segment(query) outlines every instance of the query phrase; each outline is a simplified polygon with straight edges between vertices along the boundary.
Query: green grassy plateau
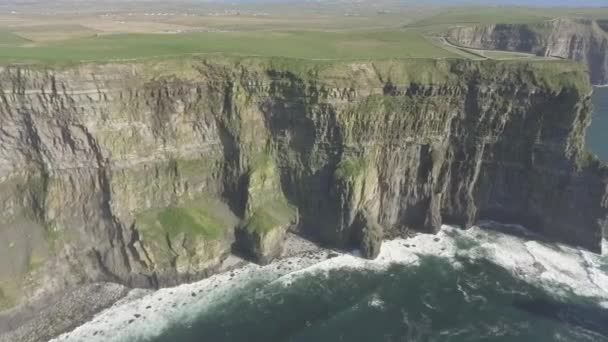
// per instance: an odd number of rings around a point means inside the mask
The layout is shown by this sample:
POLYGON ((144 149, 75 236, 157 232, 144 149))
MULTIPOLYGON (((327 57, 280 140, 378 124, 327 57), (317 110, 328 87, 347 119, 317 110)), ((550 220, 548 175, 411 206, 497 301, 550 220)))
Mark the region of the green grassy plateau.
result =
POLYGON ((424 58, 428 57, 439 58, 456 57, 458 56, 433 44, 417 32, 401 31, 332 32, 310 31, 277 32, 210 32, 171 34, 119 34, 41 44, 33 46, 14 44, 0 48, 0 61, 11 62, 40 61, 99 61, 119 59, 130 59, 195 54, 218 54, 256 56, 274 56, 313 59, 407 58, 424 58))
POLYGON ((322 7, 305 4, 298 7, 277 5, 241 6, 238 13, 230 6, 226 15, 226 8, 201 7, 196 10, 188 7, 174 9, 171 15, 161 17, 148 15, 152 9, 141 7, 117 9, 109 15, 106 10, 93 10, 77 15, 69 11, 64 16, 44 17, 35 12, 9 16, 0 13, 0 63, 66 63, 86 61, 107 61, 192 55, 253 56, 296 58, 318 60, 413 58, 517 59, 523 57, 515 55, 481 55, 452 47, 442 42, 440 38, 447 29, 456 25, 500 23, 526 23, 539 22, 562 16, 608 18, 608 8, 591 9, 562 8, 476 7, 443 8, 421 5, 384 5, 377 7, 346 5, 322 7))

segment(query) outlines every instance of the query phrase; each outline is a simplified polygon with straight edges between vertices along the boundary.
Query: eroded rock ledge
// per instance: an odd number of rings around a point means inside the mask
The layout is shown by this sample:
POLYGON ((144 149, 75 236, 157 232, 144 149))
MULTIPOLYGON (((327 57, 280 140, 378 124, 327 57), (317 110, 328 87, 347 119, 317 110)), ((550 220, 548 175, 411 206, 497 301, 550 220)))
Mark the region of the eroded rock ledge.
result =
POLYGON ((107 281, 138 287, 169 286, 211 275, 233 247, 265 264, 281 253, 283 235, 289 228, 332 247, 359 247, 369 258, 378 253, 382 236, 409 229, 434 232, 443 222, 468 226, 483 218, 524 224, 548 237, 598 252, 608 220, 607 168, 583 151, 584 132, 590 120, 590 88, 584 68, 569 62, 477 62, 453 60, 393 60, 370 62, 311 62, 276 59, 186 59, 62 67, 3 67, 0 75, 0 309, 80 284, 107 281))

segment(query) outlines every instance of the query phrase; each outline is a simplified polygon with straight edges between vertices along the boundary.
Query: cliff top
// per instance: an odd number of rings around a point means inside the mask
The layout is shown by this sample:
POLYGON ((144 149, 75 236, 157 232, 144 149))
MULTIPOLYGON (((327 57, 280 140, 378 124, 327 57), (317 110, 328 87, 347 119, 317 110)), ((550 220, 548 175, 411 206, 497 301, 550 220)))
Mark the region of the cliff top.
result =
POLYGON ((235 57, 213 56, 209 57, 183 56, 182 57, 156 58, 116 62, 93 62, 70 64, 52 64, 40 63, 28 65, 11 65, 0 67, 1 77, 13 76, 18 72, 41 72, 43 76, 52 74, 56 77, 73 77, 78 74, 83 78, 109 76, 117 82, 136 81, 147 81, 151 79, 175 79, 196 82, 206 79, 230 79, 239 80, 243 83, 254 82, 262 82, 278 78, 288 79, 292 76, 299 81, 308 81, 325 84, 331 87, 365 87, 382 88, 388 83, 396 86, 414 83, 422 85, 460 85, 467 81, 461 77, 465 71, 476 70, 480 79, 492 78, 496 82, 501 82, 500 78, 515 73, 522 79, 517 83, 541 85, 558 90, 564 87, 575 87, 583 93, 592 91, 587 79, 587 71, 583 65, 567 60, 491 60, 475 61, 460 59, 433 59, 429 58, 403 59, 318 60, 274 57, 235 57))

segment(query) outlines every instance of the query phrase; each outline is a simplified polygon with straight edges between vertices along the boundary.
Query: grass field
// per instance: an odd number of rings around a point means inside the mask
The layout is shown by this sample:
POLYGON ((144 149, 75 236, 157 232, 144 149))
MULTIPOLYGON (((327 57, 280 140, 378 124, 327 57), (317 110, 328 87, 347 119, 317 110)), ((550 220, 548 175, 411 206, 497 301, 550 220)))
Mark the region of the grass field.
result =
POLYGON ((14 35, 32 42, 49 42, 66 40, 87 37, 91 37, 96 35, 96 31, 81 25, 57 24, 59 25, 39 25, 27 27, 23 27, 14 29, 14 35))
POLYGON ((11 32, 3 30, 0 30, 0 47, 7 46, 17 46, 21 44, 23 44, 27 42, 27 40, 11 32))
POLYGON ((119 59, 129 59, 194 54, 216 54, 258 56, 273 56, 314 59, 418 58, 446 58, 459 56, 433 44, 417 32, 401 31, 326 32, 320 31, 276 32, 255 32, 211 32, 172 34, 119 34, 49 43, 33 46, 6 46, 0 50, 0 61, 9 62, 44 61, 51 62, 74 61, 99 61, 119 59))
POLYGON ((431 28, 436 27, 441 27, 444 25, 469 24, 515 23, 529 23, 540 22, 554 18, 552 13, 543 12, 522 8, 455 8, 421 20, 411 24, 412 27, 419 27, 426 26, 431 28))
POLYGON ((438 14, 427 17, 407 25, 409 27, 426 27, 431 30, 436 29, 442 29, 446 27, 457 25, 476 24, 488 24, 503 23, 516 24, 537 23, 559 17, 585 17, 597 19, 608 18, 608 7, 604 8, 534 8, 512 7, 461 7, 457 8, 447 9, 438 14))
POLYGON ((105 9, 101 7, 76 13, 71 9, 63 9, 64 14, 48 15, 41 9, 33 8, 27 12, 11 15, 0 13, 0 63, 10 63, 104 61, 188 55, 271 56, 323 60, 393 58, 419 58, 516 59, 524 56, 490 52, 485 55, 450 46, 441 40, 443 33, 451 26, 485 23, 522 23, 539 22, 561 16, 584 16, 608 19, 608 9, 536 9, 512 7, 473 7, 443 8, 427 5, 400 5, 396 2, 384 2, 384 5, 352 3, 337 5, 324 5, 311 3, 296 5, 275 4, 269 5, 216 6, 151 8, 134 4, 123 8, 105 9))

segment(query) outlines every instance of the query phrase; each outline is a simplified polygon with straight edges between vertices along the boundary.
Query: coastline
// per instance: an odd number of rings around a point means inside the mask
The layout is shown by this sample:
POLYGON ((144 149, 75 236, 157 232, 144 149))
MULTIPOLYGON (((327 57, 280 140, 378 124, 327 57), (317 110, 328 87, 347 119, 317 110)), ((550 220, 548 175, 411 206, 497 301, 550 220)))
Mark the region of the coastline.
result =
POLYGON ((129 294, 129 289, 119 284, 107 283, 94 283, 83 285, 60 294, 43 298, 38 301, 25 304, 4 312, 0 313, 0 342, 42 342, 47 341, 75 328, 91 319, 100 312, 118 303, 129 294))
POLYGON ((541 241, 520 226, 489 223, 480 225, 467 230, 446 226, 436 235, 418 234, 412 237, 386 240, 377 259, 371 260, 359 258, 356 252, 349 253, 329 250, 321 248, 305 249, 300 253, 290 253, 285 257, 265 266, 249 264, 231 271, 214 275, 198 282, 159 290, 139 297, 126 299, 96 315, 92 320, 50 342, 155 341, 170 329, 186 329, 195 325, 199 315, 211 315, 244 296, 255 298, 264 295, 266 289, 296 286, 301 281, 312 275, 329 276, 336 271, 347 270, 358 272, 383 272, 397 264, 406 267, 418 267, 426 257, 446 259, 456 270, 463 269, 462 261, 488 261, 506 270, 514 277, 541 288, 557 300, 566 298, 572 294, 591 299, 599 306, 608 309, 608 274, 601 270, 608 264, 601 255, 555 243, 541 241))
MULTIPOLYGON (((216 309, 229 302, 231 298, 255 293, 267 286, 290 286, 306 276, 320 272, 326 274, 342 269, 384 271, 394 263, 417 268, 422 258, 429 256, 449 259, 455 268, 461 267, 460 261, 462 257, 472 260, 487 260, 507 270, 515 277, 542 287, 557 298, 573 292, 584 297, 595 298, 601 307, 608 308, 608 275, 600 270, 607 262, 601 255, 539 240, 520 226, 486 223, 467 230, 446 226, 436 235, 424 234, 386 240, 378 259, 370 260, 359 258, 356 251, 350 253, 325 249, 297 235, 289 234, 281 258, 265 266, 250 263, 237 256, 228 257, 215 275, 193 283, 155 290, 127 289, 126 293, 105 308, 97 307, 95 311, 89 310, 86 317, 80 316, 82 312, 72 311, 73 320, 60 332, 55 328, 51 342, 87 341, 91 342, 112 341, 144 341, 153 340, 171 327, 194 324, 195 317, 202 312, 216 309)), ((48 339, 19 339, 27 335, 17 335, 13 332, 0 338, 1 342, 44 341, 48 339)), ((42 324, 29 332, 51 336, 42 324)), ((62 307, 71 307, 63 302, 62 307)))
MULTIPOLYGON (((33 303, 28 303, 0 313, 0 342, 45 342, 56 338, 73 330, 79 326, 89 321, 106 309, 117 307, 138 299, 162 289, 148 289, 130 288, 114 283, 93 283, 83 285, 60 294, 45 298, 33 303)), ((312 242, 292 233, 288 233, 283 252, 277 261, 304 254, 317 252, 323 249, 312 242)), ((220 265, 217 272, 210 276, 230 273, 254 264, 232 253, 220 265)))

